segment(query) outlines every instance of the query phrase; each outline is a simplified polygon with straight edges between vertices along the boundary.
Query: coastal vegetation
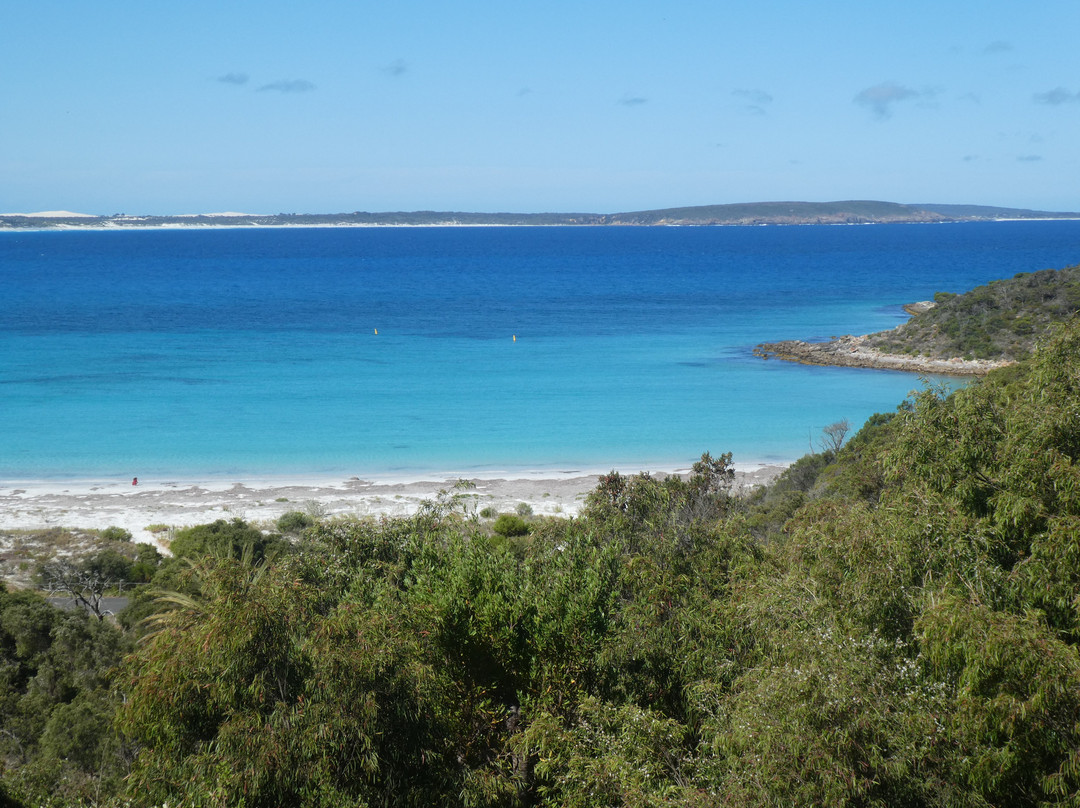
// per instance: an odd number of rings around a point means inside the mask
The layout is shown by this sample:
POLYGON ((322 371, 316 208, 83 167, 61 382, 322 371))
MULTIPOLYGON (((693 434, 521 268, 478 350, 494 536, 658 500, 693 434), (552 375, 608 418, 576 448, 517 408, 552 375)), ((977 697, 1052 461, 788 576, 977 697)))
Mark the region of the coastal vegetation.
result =
POLYGON ((32 592, 0 591, 0 805, 347 806, 360 805, 572 806, 1076 806, 1080 793, 1080 321, 1054 326, 1031 357, 950 394, 930 386, 848 437, 840 423, 773 485, 744 498, 731 495, 731 457, 704 455, 687 478, 604 474, 577 519, 516 516, 528 529, 496 530, 459 493, 449 492, 406 519, 319 518, 289 538, 228 519, 175 536, 173 550, 116 624, 54 609, 32 592))
POLYGON ((885 352, 913 354, 936 358, 995 359, 1017 360, 1029 355, 1037 341, 1053 323, 1060 322, 1080 310, 1080 265, 1057 270, 1049 269, 1028 273, 1020 273, 1010 279, 997 280, 961 294, 940 292, 935 295, 932 307, 920 312, 893 330, 870 335, 866 344, 885 352))
POLYGON ((961 294, 937 292, 932 300, 909 305, 914 315, 895 329, 862 336, 836 337, 826 343, 809 343, 798 340, 759 344, 754 351, 757 356, 814 364, 905 370, 926 373, 981 375, 1030 355, 1037 343, 1044 338, 1052 326, 1072 317, 1080 308, 1080 265, 1057 270, 1047 269, 992 282, 961 294))

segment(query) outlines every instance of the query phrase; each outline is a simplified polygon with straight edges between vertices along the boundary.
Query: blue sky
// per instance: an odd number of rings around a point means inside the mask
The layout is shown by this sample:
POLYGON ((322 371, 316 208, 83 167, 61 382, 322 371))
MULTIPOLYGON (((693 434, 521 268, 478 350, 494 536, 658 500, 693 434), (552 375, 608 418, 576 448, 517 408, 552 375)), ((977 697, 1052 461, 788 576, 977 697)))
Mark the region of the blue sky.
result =
POLYGON ((683 2, 483 2, 432 0, 277 2, 64 2, 41 0, 35 3, 5 3, 0 34, 0 212, 68 209, 86 213, 327 212, 362 210, 579 211, 606 212, 745 201, 870 199, 985 204, 1080 211, 1080 1, 975 0, 683 2))

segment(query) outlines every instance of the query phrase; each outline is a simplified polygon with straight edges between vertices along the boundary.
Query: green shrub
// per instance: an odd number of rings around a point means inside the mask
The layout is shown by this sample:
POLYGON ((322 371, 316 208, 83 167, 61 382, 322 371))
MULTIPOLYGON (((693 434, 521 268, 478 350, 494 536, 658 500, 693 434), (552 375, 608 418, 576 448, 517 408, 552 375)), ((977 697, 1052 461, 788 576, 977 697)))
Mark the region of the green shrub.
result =
POLYGON ((102 539, 109 541, 126 542, 130 542, 133 538, 131 533, 127 530, 116 526, 111 526, 97 532, 102 539))
POLYGON ((113 550, 103 550, 84 560, 80 566, 86 571, 101 578, 118 582, 131 580, 131 573, 133 564, 132 560, 113 550))
POLYGON ((312 516, 306 513, 299 511, 289 511, 281 516, 276 523, 278 529, 284 533, 297 533, 315 524, 317 520, 312 516))
POLYGON ((169 548, 175 557, 196 559, 209 555, 225 558, 242 558, 247 551, 251 554, 251 561, 257 562, 268 556, 273 556, 289 545, 277 535, 265 535, 255 527, 238 518, 229 521, 219 519, 212 523, 188 528, 178 531, 169 548))
POLYGON ((129 575, 128 581, 144 583, 151 580, 163 562, 164 558, 154 545, 141 543, 137 546, 136 554, 129 575))
POLYGON ((500 536, 511 537, 527 535, 530 531, 530 527, 526 521, 518 516, 510 514, 502 514, 495 521, 492 527, 493 531, 500 536))

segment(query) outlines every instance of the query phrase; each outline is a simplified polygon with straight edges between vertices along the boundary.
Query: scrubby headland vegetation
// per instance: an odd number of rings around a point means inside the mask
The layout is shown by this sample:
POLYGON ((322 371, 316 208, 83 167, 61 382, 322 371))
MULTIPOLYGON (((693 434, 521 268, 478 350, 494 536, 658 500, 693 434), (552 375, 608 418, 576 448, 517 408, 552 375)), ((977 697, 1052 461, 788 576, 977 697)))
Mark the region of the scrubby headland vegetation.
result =
POLYGON ((952 358, 1017 360, 1030 355, 1037 341, 1051 324, 1060 322, 1080 310, 1080 265, 1018 274, 1012 278, 994 281, 961 294, 935 293, 933 305, 894 329, 872 335, 868 339, 868 345, 890 353, 904 353, 944 359, 952 358))
POLYGON ((914 316, 894 329, 863 336, 839 336, 825 343, 790 341, 761 344, 754 349, 758 356, 815 364, 896 369, 919 372, 980 375, 1030 355, 1037 342, 1043 339, 1052 325, 1064 321, 1080 310, 1080 265, 1057 270, 1047 269, 992 282, 961 294, 937 292, 932 300, 910 305, 914 316))
POLYGON ((839 429, 771 486, 743 499, 729 495, 730 456, 704 456, 687 479, 615 474, 603 476, 579 518, 482 518, 454 491, 408 519, 292 519, 278 531, 260 531, 238 519, 177 532, 172 549, 115 624, 80 611, 60 612, 31 592, 0 591, 0 805, 331 806, 374 805, 564 806, 1067 806, 1080 800, 1080 321, 1054 328, 1030 357, 950 395, 928 388, 891 412, 875 416, 849 441, 839 429))

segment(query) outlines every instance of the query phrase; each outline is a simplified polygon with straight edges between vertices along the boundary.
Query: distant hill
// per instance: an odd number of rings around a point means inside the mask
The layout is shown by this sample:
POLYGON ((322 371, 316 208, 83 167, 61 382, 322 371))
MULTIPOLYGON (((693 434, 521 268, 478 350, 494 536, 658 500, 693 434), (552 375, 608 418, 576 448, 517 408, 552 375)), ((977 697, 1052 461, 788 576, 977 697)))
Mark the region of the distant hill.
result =
POLYGON ((903 204, 874 201, 818 202, 761 202, 675 208, 615 214, 609 217, 606 223, 644 225, 751 225, 774 224, 849 224, 903 222, 936 222, 949 220, 947 215, 903 204))
POLYGON ((496 213, 440 211, 384 212, 355 211, 350 213, 318 214, 283 213, 266 215, 233 213, 218 213, 195 215, 131 215, 91 216, 60 211, 32 214, 0 214, 0 229, 182 227, 261 227, 396 226, 518 226, 522 225, 647 226, 726 226, 953 222, 1008 219, 1080 218, 1080 213, 1040 211, 972 205, 928 204, 913 205, 876 201, 853 200, 833 202, 762 202, 684 207, 608 214, 586 213, 496 213))

